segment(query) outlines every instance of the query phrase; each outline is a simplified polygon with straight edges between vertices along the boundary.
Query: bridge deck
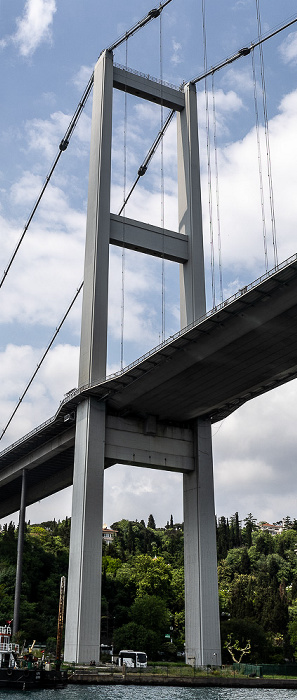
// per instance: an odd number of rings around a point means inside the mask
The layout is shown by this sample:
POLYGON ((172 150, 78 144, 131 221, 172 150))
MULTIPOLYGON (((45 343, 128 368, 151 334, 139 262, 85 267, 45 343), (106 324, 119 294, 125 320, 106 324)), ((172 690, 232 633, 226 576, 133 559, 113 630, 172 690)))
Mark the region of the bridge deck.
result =
POLYGON ((0 518, 18 508, 21 468, 28 468, 28 504, 44 497, 72 483, 74 444, 74 422, 65 419, 85 397, 91 395, 106 402, 108 414, 145 416, 156 415, 159 421, 188 424, 197 416, 209 416, 213 423, 227 416, 248 400, 288 381, 297 376, 297 257, 280 269, 253 286, 231 302, 225 302, 220 308, 181 333, 170 342, 164 344, 123 372, 98 384, 67 395, 53 418, 5 450, 0 455, 0 518))

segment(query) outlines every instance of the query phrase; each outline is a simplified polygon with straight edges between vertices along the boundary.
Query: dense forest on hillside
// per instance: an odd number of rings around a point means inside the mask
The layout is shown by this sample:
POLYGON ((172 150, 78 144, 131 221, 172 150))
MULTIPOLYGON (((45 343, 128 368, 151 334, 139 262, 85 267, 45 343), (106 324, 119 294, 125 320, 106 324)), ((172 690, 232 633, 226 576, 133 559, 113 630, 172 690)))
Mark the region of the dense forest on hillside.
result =
MULTIPOLYGON (((218 573, 223 659, 224 664, 233 662, 225 644, 229 641, 237 658, 241 654, 233 645, 244 648, 249 640, 251 644, 249 655, 242 659, 251 662, 281 662, 297 655, 297 521, 292 522, 287 517, 284 531, 273 536, 260 530, 251 514, 241 523, 236 512, 231 518, 220 517, 217 524, 218 573)), ((102 575, 102 642, 106 644, 113 642, 115 651, 124 648, 144 649, 150 658, 174 660, 183 653, 184 644, 183 524, 174 523, 172 515, 164 528, 156 528, 154 518, 150 515, 147 523, 122 519, 111 526, 118 534, 110 546, 103 542, 102 575)), ((70 529, 70 518, 60 522, 52 521, 26 526, 21 607, 21 636, 29 643, 34 639, 47 644, 48 649, 54 648, 57 620, 60 576, 67 576, 70 529)), ((0 624, 13 617, 17 531, 11 523, 0 531, 0 624)))

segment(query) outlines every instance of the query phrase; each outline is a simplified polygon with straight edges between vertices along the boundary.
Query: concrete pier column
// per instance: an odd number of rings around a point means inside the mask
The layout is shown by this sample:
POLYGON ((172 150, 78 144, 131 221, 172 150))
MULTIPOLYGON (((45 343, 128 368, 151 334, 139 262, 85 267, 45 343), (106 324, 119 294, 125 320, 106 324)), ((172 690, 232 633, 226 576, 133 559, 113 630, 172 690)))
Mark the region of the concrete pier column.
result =
POLYGON ((195 469, 191 474, 184 474, 184 530, 185 586, 185 617, 186 661, 194 666, 205 665, 221 665, 221 657, 217 567, 213 479, 211 426, 209 420, 197 419, 196 424, 196 446, 195 469))
POLYGON ((17 555, 16 578, 15 589, 14 610, 13 623, 13 634, 15 635, 19 630, 20 601, 22 577, 23 559, 24 540, 25 524, 26 500, 26 470, 23 468, 22 473, 21 502, 20 501, 19 521, 18 534, 17 555))
POLYGON ((91 399, 87 399, 78 406, 77 415, 75 449, 73 496, 71 523, 71 530, 65 640, 64 659, 69 662, 88 663, 92 660, 99 661, 100 653, 101 576, 102 544, 104 451, 105 437, 105 404, 91 399))
POLYGON ((79 376, 79 387, 106 377, 106 368, 108 305, 109 242, 110 238, 110 189, 111 167, 112 118, 113 73, 113 58, 111 52, 105 51, 100 57, 95 67, 94 80, 90 158, 85 253, 84 279, 81 332, 79 376))
POLYGON ((205 292, 205 279, 203 241, 199 151, 198 136, 197 99, 195 85, 191 83, 185 86, 185 108, 177 114, 177 144, 178 166, 178 198, 179 232, 188 235, 188 261, 180 266, 180 309, 181 329, 194 321, 204 314, 206 309, 205 292))
MULTIPOLYGON (((66 661, 85 662, 92 660, 99 661, 100 651, 101 569, 103 511, 103 480, 105 453, 105 404, 90 398, 82 402, 77 409, 74 465, 72 510, 64 657, 66 661)), ((109 246, 110 226, 110 188, 112 120, 113 64, 112 54, 106 50, 100 57, 95 67, 90 158, 83 297, 79 374, 79 387, 106 378, 109 246)))

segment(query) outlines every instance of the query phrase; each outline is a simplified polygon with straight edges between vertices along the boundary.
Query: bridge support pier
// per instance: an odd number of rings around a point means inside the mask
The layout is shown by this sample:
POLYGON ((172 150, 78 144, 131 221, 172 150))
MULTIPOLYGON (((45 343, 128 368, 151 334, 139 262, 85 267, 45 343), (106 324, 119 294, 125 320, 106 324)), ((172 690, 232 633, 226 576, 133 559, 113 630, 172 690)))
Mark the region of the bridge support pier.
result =
POLYGON ((105 434, 105 404, 101 404, 93 399, 88 399, 78 406, 77 417, 74 466, 72 515, 67 604, 67 619, 64 656, 65 660, 86 663, 95 660, 98 664, 100 653, 101 574, 102 546, 104 454, 105 434))
POLYGON ((19 630, 20 604, 21 588, 22 577, 23 559, 25 524, 26 502, 26 490, 27 485, 26 480, 26 469, 22 469, 22 476, 21 499, 20 505, 19 520, 18 534, 17 555, 16 577, 15 590, 14 609, 13 622, 13 634, 15 635, 19 630))
POLYGON ((207 665, 221 665, 221 655, 218 594, 216 543, 213 478, 211 425, 209 420, 196 419, 195 449, 195 468, 192 473, 184 474, 184 553, 185 575, 185 618, 186 662, 194 666, 207 665))
MULTIPOLYGON (((192 426, 171 427, 167 424, 158 425, 158 405, 143 423, 142 409, 136 418, 108 414, 108 391, 106 395, 107 406, 93 398, 86 399, 78 406, 75 445, 70 555, 64 660, 80 662, 98 661, 100 654, 100 622, 103 503, 103 467, 121 463, 187 472, 184 477, 185 531, 186 632, 186 659, 195 665, 220 663, 220 651, 211 437, 210 421, 197 420, 192 426)), ((191 323, 205 313, 205 290, 196 91, 193 84, 185 85, 183 97, 178 90, 170 90, 169 103, 164 100, 164 90, 159 94, 154 83, 141 76, 130 76, 118 68, 114 72, 112 54, 106 50, 100 57, 95 68, 89 182, 79 378, 79 387, 95 385, 105 379, 107 347, 108 269, 110 241, 118 239, 110 233, 110 204, 112 89, 119 86, 132 93, 167 106, 173 105, 178 111, 178 169, 179 233, 145 228, 150 240, 141 247, 147 253, 161 256, 167 248, 168 259, 181 260, 181 327, 191 323), (175 246, 181 241, 186 243, 182 257, 175 246), (120 86, 119 75, 124 79, 120 86)), ((133 243, 133 234, 128 246, 138 250, 138 235, 133 243)), ((130 220, 129 225, 142 231, 142 223, 130 220)), ((116 225, 126 227, 126 221, 117 217, 116 225)))

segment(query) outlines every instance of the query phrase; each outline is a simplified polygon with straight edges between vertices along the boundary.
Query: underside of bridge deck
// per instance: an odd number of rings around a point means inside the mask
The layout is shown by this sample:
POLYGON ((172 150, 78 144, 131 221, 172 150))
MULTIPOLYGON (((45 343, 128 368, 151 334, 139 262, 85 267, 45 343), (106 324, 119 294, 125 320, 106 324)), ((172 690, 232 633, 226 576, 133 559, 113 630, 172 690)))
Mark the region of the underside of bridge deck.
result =
MULTIPOLYGON (((144 435, 148 416, 154 416, 160 433, 172 425, 178 430, 191 430, 191 421, 197 417, 210 417, 213 423, 227 416, 248 400, 297 377, 297 261, 291 262, 242 293, 230 303, 226 303, 169 342, 164 344, 123 372, 94 386, 86 387, 65 397, 55 416, 0 454, 0 518, 14 511, 19 507, 22 468, 28 469, 27 504, 32 503, 72 484, 76 406, 88 395, 107 403, 107 416, 142 421, 144 435)), ((106 459, 106 468, 120 459, 115 459, 116 452, 114 448, 109 452, 114 458, 106 459)), ((162 468, 186 470, 181 462, 171 466, 169 462, 162 468)), ((142 460, 127 458, 125 463, 146 465, 142 460)))

